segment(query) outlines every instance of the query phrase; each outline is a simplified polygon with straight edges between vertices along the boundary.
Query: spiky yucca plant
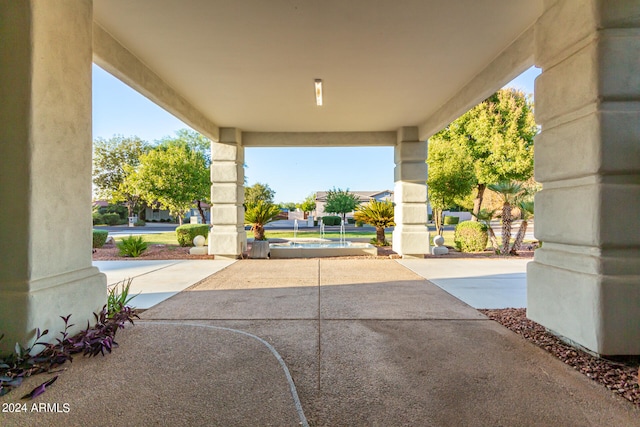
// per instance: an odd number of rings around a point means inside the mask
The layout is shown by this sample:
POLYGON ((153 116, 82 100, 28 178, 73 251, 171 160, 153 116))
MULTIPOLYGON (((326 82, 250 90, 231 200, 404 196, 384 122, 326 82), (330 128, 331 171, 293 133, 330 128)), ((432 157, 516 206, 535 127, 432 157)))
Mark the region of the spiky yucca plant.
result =
POLYGON ((372 199, 366 204, 357 206, 354 215, 355 221, 361 221, 376 227, 376 240, 378 245, 388 245, 385 234, 385 228, 390 227, 395 225, 394 218, 394 206, 392 202, 388 201, 379 201, 372 199))
POLYGON ((516 255, 516 251, 520 249, 525 236, 528 225, 528 221, 533 217, 534 213, 534 201, 523 201, 518 204, 521 212, 522 220, 519 229, 509 254, 516 255))
POLYGON ((266 240, 265 235, 264 225, 273 221, 280 214, 280 208, 276 205, 272 203, 261 201, 248 206, 245 212, 245 221, 247 224, 251 224, 251 231, 253 231, 255 240, 266 240))
POLYGON ((511 227, 513 218, 511 213, 512 207, 518 197, 524 192, 524 188, 520 183, 513 181, 502 181, 495 184, 488 185, 489 189, 497 193, 503 201, 502 214, 502 244, 500 252, 502 255, 506 255, 510 253, 511 227))

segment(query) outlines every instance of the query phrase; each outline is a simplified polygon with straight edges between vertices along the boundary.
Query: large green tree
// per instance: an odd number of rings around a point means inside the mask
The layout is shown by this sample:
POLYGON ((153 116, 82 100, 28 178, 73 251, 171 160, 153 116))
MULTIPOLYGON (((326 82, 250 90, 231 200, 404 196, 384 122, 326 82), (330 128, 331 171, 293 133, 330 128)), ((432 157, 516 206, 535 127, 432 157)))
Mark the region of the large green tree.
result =
POLYGON ((316 209, 316 194, 314 193, 307 196, 304 201, 298 204, 297 207, 306 214, 310 213, 316 209))
POLYGON ((456 142, 462 145, 470 155, 473 163, 476 180, 476 196, 472 213, 477 214, 481 208, 484 192, 488 184, 511 180, 525 181, 533 175, 533 139, 537 131, 533 113, 533 105, 530 97, 515 89, 502 89, 497 92, 450 124, 443 130, 430 139, 430 151, 433 142, 440 140, 450 142, 456 142))
POLYGON ((328 191, 326 197, 326 202, 324 208, 325 212, 341 214, 343 222, 346 218, 346 214, 354 210, 360 203, 359 197, 349 191, 349 189, 343 190, 339 188, 338 189, 334 188, 328 191))
POLYGON ((169 210, 172 216, 178 217, 180 224, 185 213, 193 206, 195 202, 208 199, 210 191, 210 175, 207 160, 202 152, 195 150, 188 144, 178 141, 173 143, 165 141, 159 146, 147 153, 140 156, 140 163, 137 168, 132 168, 130 186, 136 189, 148 204, 159 203, 161 207, 169 210))
POLYGON ((464 144, 458 140, 448 140, 436 138, 429 142, 428 162, 428 178, 427 183, 429 199, 431 206, 437 234, 442 234, 442 214, 444 210, 456 204, 461 199, 469 195, 476 184, 476 177, 472 159, 464 144))
POLYGON ((244 193, 245 201, 245 206, 249 207, 256 204, 261 201, 267 203, 273 204, 274 201, 275 191, 270 188, 268 184, 257 183, 249 187, 245 187, 244 193))
POLYGON ((130 170, 138 165, 140 156, 148 152, 150 148, 149 144, 136 136, 126 137, 118 134, 109 139, 97 138, 93 144, 93 183, 96 188, 96 194, 112 203, 124 203, 127 207, 129 216, 132 216, 138 207, 140 198, 138 193, 128 185, 127 178, 130 170))
MULTIPOLYGON (((211 165, 211 142, 208 138, 196 131, 187 129, 181 129, 176 131, 174 137, 166 137, 156 142, 160 147, 165 146, 170 146, 174 145, 185 146, 190 150, 200 153, 204 157, 206 169, 209 169, 211 165)), ((204 202, 208 202, 210 198, 210 189, 208 190, 202 192, 203 198, 195 200, 196 206, 203 220, 205 219, 202 203, 204 202)), ((207 184, 209 189, 211 185, 209 181, 207 184)))

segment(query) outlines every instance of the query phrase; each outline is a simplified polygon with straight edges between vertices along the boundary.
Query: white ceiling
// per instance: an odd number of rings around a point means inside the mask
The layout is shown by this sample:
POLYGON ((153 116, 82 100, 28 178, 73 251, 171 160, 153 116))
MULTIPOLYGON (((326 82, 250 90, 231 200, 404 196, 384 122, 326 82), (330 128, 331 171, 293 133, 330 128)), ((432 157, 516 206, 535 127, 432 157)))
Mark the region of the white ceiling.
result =
POLYGON ((534 23, 541 11, 541 0, 108 0, 94 0, 94 20, 215 124, 250 131, 324 132, 329 131, 387 131, 419 124, 453 96, 521 34, 534 23), (324 106, 315 106, 314 78, 324 80, 324 106))

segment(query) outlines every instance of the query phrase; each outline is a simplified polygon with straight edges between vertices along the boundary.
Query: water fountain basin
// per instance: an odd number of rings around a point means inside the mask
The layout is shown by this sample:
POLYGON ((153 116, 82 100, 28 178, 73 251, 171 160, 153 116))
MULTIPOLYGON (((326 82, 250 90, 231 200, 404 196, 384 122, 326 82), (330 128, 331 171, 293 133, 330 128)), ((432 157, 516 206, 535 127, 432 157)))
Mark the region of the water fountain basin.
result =
POLYGON ((377 255, 377 248, 369 243, 365 243, 345 241, 341 242, 333 241, 293 241, 284 243, 270 243, 270 256, 272 259, 279 258, 306 258, 346 256, 377 255))

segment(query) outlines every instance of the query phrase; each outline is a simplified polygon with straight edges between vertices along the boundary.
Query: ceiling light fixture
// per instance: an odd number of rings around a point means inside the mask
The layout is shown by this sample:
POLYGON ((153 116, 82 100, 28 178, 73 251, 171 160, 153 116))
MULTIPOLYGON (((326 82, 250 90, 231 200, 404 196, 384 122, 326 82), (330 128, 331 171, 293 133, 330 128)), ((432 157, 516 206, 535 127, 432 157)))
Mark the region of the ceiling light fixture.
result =
POLYGON ((322 79, 315 79, 315 85, 316 105, 318 106, 322 106, 323 104, 323 96, 322 83, 322 79))

